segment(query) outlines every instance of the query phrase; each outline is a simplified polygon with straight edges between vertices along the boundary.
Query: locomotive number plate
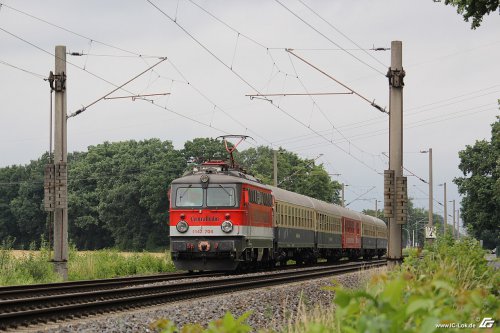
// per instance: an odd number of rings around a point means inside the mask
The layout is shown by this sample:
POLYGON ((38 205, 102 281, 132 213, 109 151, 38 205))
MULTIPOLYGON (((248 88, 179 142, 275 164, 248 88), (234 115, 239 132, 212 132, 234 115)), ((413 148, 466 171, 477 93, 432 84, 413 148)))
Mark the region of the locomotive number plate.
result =
POLYGON ((192 233, 195 234, 212 234, 214 233, 212 229, 208 229, 199 228, 195 229, 192 229, 192 233))

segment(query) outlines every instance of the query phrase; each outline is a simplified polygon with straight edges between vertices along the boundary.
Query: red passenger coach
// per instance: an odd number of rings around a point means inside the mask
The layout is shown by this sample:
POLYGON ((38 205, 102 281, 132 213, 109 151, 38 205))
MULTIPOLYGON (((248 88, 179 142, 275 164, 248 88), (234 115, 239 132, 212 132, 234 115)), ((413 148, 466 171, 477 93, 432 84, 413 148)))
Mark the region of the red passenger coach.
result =
POLYGON ((342 247, 344 251, 345 255, 351 258, 358 258, 361 254, 361 222, 362 221, 347 217, 342 217, 342 247))
POLYGON ((347 249, 350 248, 361 248, 361 234, 360 230, 361 222, 359 221, 347 218, 344 217, 342 221, 342 235, 343 233, 342 244, 343 248, 347 249))

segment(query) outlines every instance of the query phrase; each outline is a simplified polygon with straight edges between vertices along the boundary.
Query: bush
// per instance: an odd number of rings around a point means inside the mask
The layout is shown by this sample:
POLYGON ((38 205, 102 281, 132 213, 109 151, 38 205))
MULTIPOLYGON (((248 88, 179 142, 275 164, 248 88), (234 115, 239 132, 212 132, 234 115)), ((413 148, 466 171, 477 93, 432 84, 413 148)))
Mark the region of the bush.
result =
POLYGON ((346 290, 341 287, 333 287, 336 293, 335 300, 337 307, 335 313, 338 332, 433 332, 437 330, 437 324, 466 324, 468 328, 478 327, 480 319, 487 317, 500 318, 500 302, 498 298, 500 281, 500 273, 487 265, 484 254, 477 241, 468 238, 455 242, 450 238, 443 238, 434 245, 419 259, 416 251, 411 251, 402 266, 386 274, 380 275, 372 281, 365 291, 346 290))

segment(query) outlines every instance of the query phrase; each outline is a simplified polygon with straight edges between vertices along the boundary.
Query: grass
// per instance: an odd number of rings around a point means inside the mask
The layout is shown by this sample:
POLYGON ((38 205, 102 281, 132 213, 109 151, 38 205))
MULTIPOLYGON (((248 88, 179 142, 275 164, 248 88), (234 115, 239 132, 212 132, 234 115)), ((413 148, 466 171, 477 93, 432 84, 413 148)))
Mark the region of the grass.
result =
MULTIPOLYGON (((174 266, 167 251, 161 254, 153 254, 145 252, 139 253, 123 253, 113 249, 80 252, 75 249, 70 249, 68 265, 68 280, 72 281, 110 278, 122 276, 143 275, 175 271, 174 266)), ((51 257, 49 249, 44 246, 38 250, 25 251, 21 253, 11 249, 10 245, 4 242, 0 249, 0 286, 58 282, 62 279, 54 272, 53 265, 50 261, 51 257)))
POLYGON ((68 279, 72 281, 81 280, 110 278, 114 277, 136 275, 142 275, 176 271, 167 251, 160 256, 146 252, 138 253, 128 253, 125 255, 117 250, 100 250, 98 251, 87 251, 82 253, 74 251, 70 252, 68 271, 68 279))
POLYGON ((49 252, 43 250, 38 252, 32 251, 21 257, 17 257, 10 249, 1 246, 0 251, 0 286, 17 285, 23 285, 39 283, 46 283, 55 282, 60 280, 58 276, 53 270, 52 265, 48 262, 49 258, 49 252))

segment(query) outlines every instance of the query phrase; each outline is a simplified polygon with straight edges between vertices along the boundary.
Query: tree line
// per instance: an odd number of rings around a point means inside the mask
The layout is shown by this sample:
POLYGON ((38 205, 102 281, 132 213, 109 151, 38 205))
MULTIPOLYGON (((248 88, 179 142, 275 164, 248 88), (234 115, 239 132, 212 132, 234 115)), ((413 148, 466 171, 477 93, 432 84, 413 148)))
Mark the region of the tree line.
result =
MULTIPOLYGON (((168 246, 168 210, 169 204, 167 194, 171 181, 179 177, 194 164, 211 159, 226 159, 227 153, 222 142, 214 139, 198 138, 187 142, 182 149, 175 149, 171 142, 152 139, 141 141, 110 142, 88 147, 87 152, 75 152, 68 154, 68 217, 70 241, 79 249, 96 249, 113 247, 125 250, 156 250, 168 246)), ((43 178, 44 166, 50 161, 47 153, 26 165, 0 168, 0 237, 4 242, 9 238, 16 248, 26 248, 32 243, 42 239, 49 240, 52 236, 50 213, 45 212, 43 206, 43 178)), ((313 160, 303 159, 292 153, 280 148, 278 152, 278 158, 280 187, 330 202, 340 203, 340 184, 331 180, 323 165, 316 165, 313 160)), ((236 160, 252 174, 267 184, 273 184, 273 151, 267 147, 260 146, 235 153, 236 160)))

